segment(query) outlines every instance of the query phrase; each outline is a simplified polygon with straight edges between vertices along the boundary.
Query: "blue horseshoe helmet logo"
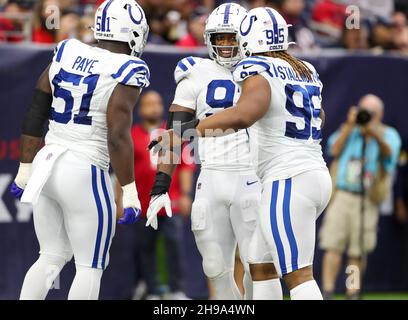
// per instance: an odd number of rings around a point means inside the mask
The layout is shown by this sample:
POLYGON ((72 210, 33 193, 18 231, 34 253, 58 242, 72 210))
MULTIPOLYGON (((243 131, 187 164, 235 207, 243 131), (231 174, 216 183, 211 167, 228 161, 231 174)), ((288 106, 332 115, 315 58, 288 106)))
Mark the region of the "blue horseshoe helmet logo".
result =
POLYGON ((243 24, 246 19, 249 16, 245 16, 241 23, 240 28, 241 35, 244 36, 248 35, 252 27, 253 22, 256 20, 256 15, 255 17, 254 15, 250 17, 249 25, 247 30, 244 32, 242 29, 243 24))
POLYGON ((143 18, 144 17, 143 12, 139 5, 136 5, 140 13, 140 19, 138 20, 133 17, 132 12, 131 5, 129 4, 128 3, 127 7, 130 18, 132 21, 134 23, 138 25, 142 22, 143 18))

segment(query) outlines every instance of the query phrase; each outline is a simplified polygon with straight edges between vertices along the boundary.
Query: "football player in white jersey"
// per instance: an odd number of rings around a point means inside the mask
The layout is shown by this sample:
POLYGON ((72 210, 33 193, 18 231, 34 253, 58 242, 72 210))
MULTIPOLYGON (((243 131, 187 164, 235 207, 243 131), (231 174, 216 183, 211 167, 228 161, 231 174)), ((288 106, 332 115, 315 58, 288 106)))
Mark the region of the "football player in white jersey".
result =
POLYGON ((271 252, 276 269, 287 285, 292 299, 322 299, 321 293, 313 277, 313 263, 316 220, 325 208, 331 196, 332 182, 323 158, 320 144, 322 123, 324 122, 324 113, 321 107, 321 96, 322 84, 314 67, 310 64, 297 59, 288 53, 288 25, 282 16, 276 11, 270 8, 257 8, 248 12, 242 21, 239 33, 239 44, 242 55, 246 57, 234 69, 234 81, 241 83, 242 89, 240 98, 235 106, 204 119, 191 121, 181 125, 177 132, 173 130, 153 141, 150 148, 159 142, 158 148, 176 144, 178 139, 192 129, 199 136, 216 136, 227 130, 238 130, 250 127, 250 138, 251 150, 257 169, 257 173, 262 182, 262 195, 259 222, 250 246, 250 258, 263 253, 271 252), (265 239, 269 247, 262 247, 265 239))
POLYGON ((74 39, 63 40, 56 48, 52 62, 39 78, 32 103, 25 116, 22 130, 20 167, 11 189, 12 193, 24 202, 32 203, 34 211, 34 225, 40 248, 39 258, 26 274, 19 299, 45 299, 51 285, 65 264, 74 256, 76 273, 67 299, 98 299, 101 276, 109 261, 109 250, 115 230, 116 209, 108 169, 110 161, 123 190, 124 217, 118 222, 126 224, 133 223, 140 213, 140 204, 134 180, 133 163, 133 146, 130 133, 133 110, 141 90, 149 84, 149 68, 139 57, 145 46, 149 28, 142 8, 133 0, 105 0, 96 11, 94 31, 98 44, 92 47, 74 39), (49 130, 45 138, 45 145, 40 151, 44 125, 49 118, 49 130))
MULTIPOLYGON (((192 228, 198 248, 203 258, 203 270, 214 286, 216 299, 242 299, 241 295, 234 280, 234 255, 237 243, 245 272, 244 280, 245 298, 252 299, 252 282, 248 262, 248 247, 256 226, 256 218, 260 202, 261 187, 252 164, 249 149, 249 138, 246 130, 241 130, 233 134, 223 137, 199 139, 198 147, 201 164, 201 171, 197 182, 195 199, 192 208, 192 228)), ((175 70, 175 79, 177 86, 173 102, 170 108, 169 121, 187 121, 194 118, 203 119, 233 105, 239 98, 240 91, 232 76, 232 68, 242 59, 236 38, 241 20, 246 15, 246 10, 238 4, 228 3, 216 8, 209 17, 206 23, 204 38, 209 50, 210 59, 188 57, 181 60, 175 70)), ((158 168, 158 173, 152 193, 152 201, 148 213, 148 218, 153 219, 163 204, 156 197, 166 199, 172 166, 161 164, 158 168)), ((267 294, 260 295, 255 299, 270 299, 271 292, 281 296, 282 292, 279 280, 269 256, 271 271, 264 265, 253 286, 268 287, 267 294)), ((267 262, 264 257, 260 257, 258 263, 267 262)), ((156 219, 153 227, 157 227, 156 219)))

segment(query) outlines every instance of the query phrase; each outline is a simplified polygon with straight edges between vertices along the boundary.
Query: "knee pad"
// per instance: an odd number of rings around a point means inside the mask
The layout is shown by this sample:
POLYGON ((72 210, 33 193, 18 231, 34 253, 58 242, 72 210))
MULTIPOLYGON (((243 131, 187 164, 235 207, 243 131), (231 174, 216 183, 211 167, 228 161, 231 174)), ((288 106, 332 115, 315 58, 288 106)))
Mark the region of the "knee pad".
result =
POLYGON ((202 253, 203 257, 203 269, 206 276, 211 279, 216 278, 223 275, 224 273, 228 271, 226 266, 221 247, 215 243, 209 243, 205 245, 205 252, 202 253))
POLYGON ((70 260, 63 257, 54 255, 46 254, 40 254, 38 261, 40 264, 48 266, 55 266, 59 268, 61 270, 64 266, 64 265, 70 260))

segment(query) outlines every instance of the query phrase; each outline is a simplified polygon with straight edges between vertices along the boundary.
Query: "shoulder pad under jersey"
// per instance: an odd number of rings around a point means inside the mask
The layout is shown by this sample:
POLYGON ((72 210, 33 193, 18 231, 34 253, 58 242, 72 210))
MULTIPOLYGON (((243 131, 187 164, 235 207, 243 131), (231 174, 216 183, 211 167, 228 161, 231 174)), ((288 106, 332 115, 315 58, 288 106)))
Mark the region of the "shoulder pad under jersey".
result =
POLYGON ((146 63, 142 60, 138 58, 134 57, 126 57, 115 67, 116 71, 111 74, 112 78, 116 80, 119 83, 124 85, 135 86, 143 88, 149 86, 150 72, 148 67, 146 63))
POLYGON ((178 62, 174 72, 174 78, 177 85, 182 79, 187 78, 197 64, 203 60, 202 58, 194 57, 190 56, 185 58, 184 58, 178 62))
POLYGON ((262 57, 258 56, 252 56, 254 57, 249 57, 242 60, 238 63, 233 72, 234 81, 238 82, 242 82, 247 78, 251 76, 259 74, 263 72, 267 72, 269 74, 273 77, 272 73, 270 71, 270 63, 267 58, 262 57))

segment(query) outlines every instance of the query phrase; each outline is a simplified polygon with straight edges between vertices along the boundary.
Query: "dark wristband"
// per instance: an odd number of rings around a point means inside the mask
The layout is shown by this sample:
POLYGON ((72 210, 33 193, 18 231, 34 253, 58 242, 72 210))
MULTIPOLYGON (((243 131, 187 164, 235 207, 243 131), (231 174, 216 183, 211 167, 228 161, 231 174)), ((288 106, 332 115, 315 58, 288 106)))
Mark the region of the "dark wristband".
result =
POLYGON ((163 194, 167 193, 169 190, 171 182, 171 176, 163 172, 158 171, 156 174, 154 182, 151 193, 150 194, 151 196, 163 194))

